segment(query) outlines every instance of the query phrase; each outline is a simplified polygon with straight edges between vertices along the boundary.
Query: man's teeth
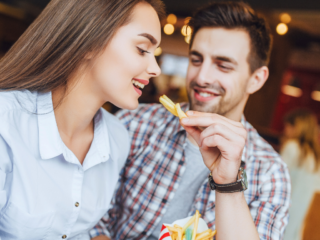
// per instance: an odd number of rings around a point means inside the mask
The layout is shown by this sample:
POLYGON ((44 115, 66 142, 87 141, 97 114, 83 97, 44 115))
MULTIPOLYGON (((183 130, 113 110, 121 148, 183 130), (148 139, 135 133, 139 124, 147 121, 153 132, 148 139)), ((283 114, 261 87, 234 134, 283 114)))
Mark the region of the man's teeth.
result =
POLYGON ((203 97, 210 97, 215 95, 213 94, 212 94, 205 92, 199 92, 199 95, 203 97))
POLYGON ((133 80, 132 79, 132 83, 142 89, 143 89, 145 85, 137 81, 133 80))

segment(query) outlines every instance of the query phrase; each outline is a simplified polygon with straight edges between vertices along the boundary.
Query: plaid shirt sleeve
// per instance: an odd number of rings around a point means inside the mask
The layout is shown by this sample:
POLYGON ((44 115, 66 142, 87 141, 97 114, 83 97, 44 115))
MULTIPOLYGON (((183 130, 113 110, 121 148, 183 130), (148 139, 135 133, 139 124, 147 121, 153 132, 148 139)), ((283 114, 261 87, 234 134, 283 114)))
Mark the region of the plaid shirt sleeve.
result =
POLYGON ((248 154, 247 169, 249 170, 248 181, 251 187, 250 190, 245 192, 246 199, 250 199, 248 203, 249 208, 261 240, 278 240, 283 238, 285 228, 288 222, 289 215, 288 212, 290 202, 291 186, 289 173, 287 167, 278 154, 273 150, 271 146, 264 141, 256 132, 251 134, 249 130, 249 137, 255 143, 251 153, 248 154))
POLYGON ((249 206, 252 216, 254 216, 254 221, 261 239, 266 240, 277 240, 283 238, 285 228, 288 222, 288 213, 290 197, 291 186, 290 185, 290 179, 287 168, 282 164, 272 161, 268 165, 267 169, 261 169, 260 173, 262 177, 261 181, 264 183, 259 188, 260 193, 258 199, 251 202, 249 206))

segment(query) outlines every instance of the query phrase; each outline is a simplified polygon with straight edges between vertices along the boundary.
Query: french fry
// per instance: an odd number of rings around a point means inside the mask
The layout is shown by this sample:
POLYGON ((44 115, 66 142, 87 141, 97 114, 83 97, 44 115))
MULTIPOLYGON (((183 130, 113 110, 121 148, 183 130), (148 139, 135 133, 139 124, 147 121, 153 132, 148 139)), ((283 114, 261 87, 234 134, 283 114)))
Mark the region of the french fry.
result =
POLYGON ((178 229, 178 236, 177 240, 182 240, 182 238, 183 234, 182 229, 178 229))
POLYGON ((183 233, 184 233, 189 226, 193 224, 191 223, 193 223, 195 219, 195 214, 183 227, 182 229, 183 233))
POLYGON ((163 98, 168 101, 171 105, 174 105, 174 102, 169 98, 165 95, 163 95, 163 98))
POLYGON ((174 224, 174 227, 178 229, 182 229, 182 227, 177 224, 174 224))
POLYGON ((166 226, 169 231, 173 232, 177 232, 180 230, 176 228, 175 227, 167 226, 166 226))
POLYGON ((175 105, 176 109, 179 119, 186 118, 187 116, 181 109, 180 104, 178 103, 175 105))
POLYGON ((187 117, 187 116, 181 109, 180 104, 177 103, 176 105, 173 103, 171 99, 170 99, 165 95, 164 95, 159 98, 160 103, 162 103, 165 108, 174 115, 180 118, 181 119, 187 117))
POLYGON ((192 240, 195 240, 197 232, 199 220, 200 216, 198 215, 200 215, 198 210, 196 210, 195 218, 194 222, 193 235, 192 240))
POLYGON ((165 108, 174 115, 177 116, 178 116, 177 111, 176 113, 175 105, 171 102, 166 99, 163 96, 159 98, 160 103, 162 103, 165 108))
POLYGON ((207 235, 204 237, 197 239, 198 240, 205 240, 213 238, 214 235, 215 237, 216 231, 217 230, 213 231, 208 235, 207 235))
MULTIPOLYGON (((172 225, 165 225, 168 230, 169 230, 170 234, 172 240, 191 240, 189 239, 196 240, 212 240, 216 233, 216 230, 212 231, 211 229, 208 229, 197 234, 198 228, 202 229, 204 228, 202 218, 199 226, 199 220, 201 216, 201 215, 197 209, 195 213, 182 228, 180 225, 176 224, 172 227, 172 225), (192 225, 193 223, 193 227, 192 229, 192 225)), ((179 109, 179 104, 177 104, 173 106, 178 106, 177 109, 179 109)), ((181 220, 180 222, 185 222, 186 219, 183 219, 184 221, 181 220)), ((164 100, 168 103, 170 101, 164 100)))
POLYGON ((171 235, 172 240, 176 240, 177 238, 177 232, 173 232, 171 235))
POLYGON ((197 234, 196 236, 196 240, 204 238, 208 236, 212 233, 212 230, 211 229, 207 229, 207 230, 197 234))

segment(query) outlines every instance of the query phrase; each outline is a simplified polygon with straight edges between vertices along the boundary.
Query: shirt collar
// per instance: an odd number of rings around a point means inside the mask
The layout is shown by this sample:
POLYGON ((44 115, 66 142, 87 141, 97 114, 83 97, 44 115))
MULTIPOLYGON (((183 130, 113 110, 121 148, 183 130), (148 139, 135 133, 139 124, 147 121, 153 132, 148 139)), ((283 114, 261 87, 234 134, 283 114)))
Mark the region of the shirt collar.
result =
POLYGON ((88 169, 100 163, 105 162, 110 159, 113 160, 115 156, 111 156, 109 133, 106 121, 108 119, 104 119, 107 115, 103 114, 101 109, 99 109, 94 118, 94 138, 91 145, 90 149, 84 162, 83 165, 84 170, 88 169), (93 156, 95 155, 99 155, 97 157, 93 156), (90 161, 86 160, 90 158, 90 161))
MULTIPOLYGON (((247 162, 249 154, 250 154, 251 148, 249 147, 251 147, 249 143, 249 137, 247 136, 246 143, 245 144, 242 154, 241 159, 243 162, 247 162)), ((242 115, 241 119, 240 123, 241 122, 247 132, 247 134, 248 136, 249 135, 250 129, 249 125, 248 127, 248 122, 246 120, 244 115, 242 115)))
POLYGON ((39 145, 40 155, 42 159, 49 159, 57 156, 62 154, 62 144, 57 125, 54 112, 52 101, 52 96, 51 92, 43 93, 39 92, 37 98, 37 115, 38 119, 39 139, 39 145))
MULTIPOLYGON (((38 118, 39 140, 39 145, 40 155, 42 159, 50 159, 63 154, 66 156, 69 156, 69 152, 66 148, 60 136, 58 129, 54 112, 52 100, 52 96, 51 91, 47 93, 38 93, 37 100, 37 114, 38 118)), ((100 108, 94 118, 94 138, 89 151, 86 158, 91 160, 89 161, 84 160, 83 167, 87 169, 99 163, 107 161, 110 157, 110 147, 108 130, 104 122, 103 118, 104 116, 100 108), (98 153, 98 157, 94 157, 92 156, 98 153)))

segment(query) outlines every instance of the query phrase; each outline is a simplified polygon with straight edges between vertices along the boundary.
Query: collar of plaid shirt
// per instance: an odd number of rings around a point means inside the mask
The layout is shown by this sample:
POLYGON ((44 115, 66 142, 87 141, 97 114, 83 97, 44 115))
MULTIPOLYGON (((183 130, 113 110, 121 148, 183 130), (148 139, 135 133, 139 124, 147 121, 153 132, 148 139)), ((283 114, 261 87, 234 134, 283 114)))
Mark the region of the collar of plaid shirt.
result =
MULTIPOLYGON (((145 239, 152 233, 155 226, 159 223, 169 204, 179 186, 180 180, 186 169, 184 150, 186 138, 186 133, 179 123, 179 120, 158 104, 141 105, 136 111, 120 111, 117 115, 126 126, 132 139, 132 145, 128 159, 121 176, 112 207, 108 213, 94 229, 95 233, 103 232, 102 228, 107 227, 112 239, 145 239)), ((242 117, 242 122, 248 133, 247 143, 242 155, 242 161, 246 162, 246 169, 248 177, 248 189, 244 193, 254 221, 260 235, 261 239, 280 239, 287 223, 290 191, 290 181, 287 169, 276 152, 259 136, 254 128, 242 117)), ((188 215, 193 215, 197 208, 210 228, 215 229, 215 192, 210 190, 207 178, 200 188, 194 200, 193 205, 188 215)), ((185 112, 188 108, 188 104, 180 105, 185 112)))

